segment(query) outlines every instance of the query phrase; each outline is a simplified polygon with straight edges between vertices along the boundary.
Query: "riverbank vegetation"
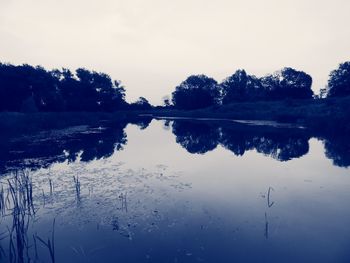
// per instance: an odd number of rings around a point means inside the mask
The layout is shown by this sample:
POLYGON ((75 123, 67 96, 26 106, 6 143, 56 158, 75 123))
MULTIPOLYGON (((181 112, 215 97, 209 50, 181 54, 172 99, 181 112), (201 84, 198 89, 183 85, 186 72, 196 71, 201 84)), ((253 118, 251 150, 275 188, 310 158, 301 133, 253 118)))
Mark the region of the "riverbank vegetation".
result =
POLYGON ((5 113, 1 114, 0 119, 4 130, 11 130, 12 125, 20 129, 31 129, 33 123, 38 122, 37 127, 62 126, 63 123, 74 125, 80 122, 91 123, 104 118, 124 118, 142 113, 157 116, 222 118, 260 120, 272 120, 280 122, 286 122, 299 123, 314 128, 340 129, 344 131, 350 131, 350 62, 339 64, 339 68, 331 72, 327 87, 321 90, 320 95, 315 95, 312 90, 312 77, 307 73, 290 68, 285 68, 272 74, 260 78, 249 74, 244 70, 238 70, 220 83, 206 75, 194 75, 189 77, 175 88, 171 97, 167 97, 162 106, 152 106, 146 98, 141 97, 135 102, 131 103, 125 102, 125 90, 120 81, 113 81, 111 77, 106 74, 81 68, 73 72, 68 69, 54 70, 49 71, 40 66, 0 64, 0 111, 5 113), (31 113, 30 117, 25 117, 20 113, 31 113))
POLYGON ((342 98, 330 98, 319 100, 312 99, 306 100, 291 100, 275 101, 243 102, 217 106, 212 106, 204 109, 186 110, 181 110, 173 108, 149 111, 148 113, 154 116, 165 117, 183 117, 206 118, 215 118, 241 120, 267 120, 286 123, 295 123, 315 129, 324 129, 333 130, 337 129, 345 132, 350 132, 350 97, 342 98))

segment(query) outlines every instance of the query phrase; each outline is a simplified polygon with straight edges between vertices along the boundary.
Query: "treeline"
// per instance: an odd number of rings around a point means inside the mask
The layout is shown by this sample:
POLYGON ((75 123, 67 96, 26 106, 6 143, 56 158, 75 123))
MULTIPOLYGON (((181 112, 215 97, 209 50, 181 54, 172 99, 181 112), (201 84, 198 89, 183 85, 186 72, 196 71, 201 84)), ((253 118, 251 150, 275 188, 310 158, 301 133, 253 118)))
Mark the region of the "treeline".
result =
MULTIPOLYGON (((0 111, 31 112, 41 111, 46 112, 59 112, 63 111, 72 112, 76 111, 109 112, 120 110, 148 110, 153 108, 145 98, 141 97, 134 103, 126 103, 125 98, 125 90, 119 81, 113 81, 109 75, 81 68, 73 72, 68 69, 54 70, 49 71, 40 66, 34 67, 26 64, 18 66, 0 63, 0 111)), ((290 68, 285 68, 277 72, 260 78, 247 74, 245 70, 238 70, 231 76, 219 83, 214 79, 204 75, 192 75, 175 88, 172 97, 164 100, 164 106, 187 110, 217 106, 239 102, 272 101, 289 99, 294 100, 312 99, 316 97, 311 88, 313 79, 307 73, 290 68)), ((350 96, 350 62, 339 64, 339 68, 331 72, 327 87, 321 90, 320 98, 350 96)))
MULTIPOLYGON (((247 74, 245 70, 238 70, 233 74, 220 83, 210 77, 203 75, 194 75, 189 77, 178 86, 172 94, 172 104, 175 108, 187 110, 203 108, 218 105, 223 105, 238 102, 270 101, 285 100, 285 99, 298 100, 329 97, 350 96, 350 62, 341 63, 339 68, 331 72, 327 87, 321 90, 320 96, 315 96, 311 88, 312 84, 312 77, 303 71, 298 71, 292 68, 285 68, 272 74, 259 78, 253 75, 247 74)), ((164 105, 171 105, 168 99, 164 101, 164 105)))
POLYGON ((152 107, 147 100, 141 97, 137 102, 129 104, 125 100, 125 90, 119 81, 112 81, 109 75, 88 70, 83 68, 79 68, 74 72, 64 68, 61 70, 56 69, 49 71, 40 66, 34 67, 26 64, 17 66, 9 64, 0 64, 0 111, 31 112, 40 111, 44 112, 77 111, 89 111, 94 112, 103 111, 107 112, 112 111, 129 109, 148 109, 152 107))

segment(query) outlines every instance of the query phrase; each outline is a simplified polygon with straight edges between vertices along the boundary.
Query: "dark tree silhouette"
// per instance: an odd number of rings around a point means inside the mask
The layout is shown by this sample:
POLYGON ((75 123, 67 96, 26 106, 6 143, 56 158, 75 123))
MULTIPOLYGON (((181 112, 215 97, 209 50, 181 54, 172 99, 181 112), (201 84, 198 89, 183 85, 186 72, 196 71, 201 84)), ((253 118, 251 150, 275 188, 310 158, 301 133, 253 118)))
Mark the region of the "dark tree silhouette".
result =
POLYGON ((71 74, 67 74, 68 79, 65 81, 69 83, 65 88, 71 101, 67 102, 71 110, 92 111, 113 111, 123 107, 125 103, 124 99, 125 95, 125 91, 118 81, 112 82, 111 78, 106 74, 79 68, 76 71, 77 80, 75 80, 71 74))
POLYGON ((264 99, 265 95, 263 87, 260 81, 257 77, 248 75, 244 70, 237 70, 234 74, 223 81, 220 85, 222 89, 222 104, 228 104, 233 102, 246 101, 251 101, 264 99))
POLYGON ((26 111, 29 104, 31 108, 42 111, 56 111, 61 109, 62 107, 56 78, 44 69, 41 67, 33 67, 29 65, 15 66, 7 64, 0 64, 0 111, 26 111))
POLYGON ((8 64, 0 64, 0 111, 41 111, 45 112, 66 111, 113 111, 125 108, 127 103, 125 101, 125 91, 118 81, 112 82, 111 78, 106 74, 88 70, 81 68, 76 70, 76 75, 67 69, 47 71, 40 66, 34 67, 27 65, 16 66, 8 64))
POLYGON ((237 70, 234 74, 227 78, 219 85, 215 80, 204 75, 191 76, 181 83, 172 94, 172 101, 175 108, 187 110, 203 108, 219 104, 229 104, 235 102, 270 100, 299 99, 313 99, 313 91, 311 90, 312 80, 311 76, 304 72, 289 68, 284 69, 262 78, 258 78, 253 75, 248 75, 245 70, 237 70))
POLYGON ((163 106, 166 107, 170 107, 171 105, 171 98, 170 100, 169 96, 165 96, 162 98, 163 106))
POLYGON ((148 100, 143 97, 141 97, 135 102, 130 104, 129 108, 132 110, 147 110, 152 109, 152 105, 148 102, 148 100))
POLYGON ((330 73, 330 78, 328 82, 328 96, 330 97, 334 97, 349 96, 350 94, 350 62, 346 62, 339 65, 338 69, 335 70, 330 73))
POLYGON ((212 106, 219 103, 220 95, 220 90, 219 86, 215 80, 204 75, 189 76, 185 81, 180 84, 172 94, 172 99, 173 105, 177 108, 186 110, 203 108, 207 107, 212 106))
POLYGON ((292 68, 285 68, 280 71, 274 73, 274 74, 261 78, 261 83, 266 90, 267 98, 272 100, 291 99, 309 99, 313 98, 313 91, 311 90, 312 80, 311 76, 302 71, 298 71, 292 68))

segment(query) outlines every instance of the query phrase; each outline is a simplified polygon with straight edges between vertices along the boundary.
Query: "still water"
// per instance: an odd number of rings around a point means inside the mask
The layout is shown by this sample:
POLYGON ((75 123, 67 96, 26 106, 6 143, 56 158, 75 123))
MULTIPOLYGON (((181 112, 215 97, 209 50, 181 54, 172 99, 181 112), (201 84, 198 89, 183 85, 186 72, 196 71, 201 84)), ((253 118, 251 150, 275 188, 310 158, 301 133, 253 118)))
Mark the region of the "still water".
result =
POLYGON ((350 199, 349 142, 341 138, 325 138, 315 135, 300 127, 280 127, 205 120, 148 120, 131 123, 102 123, 95 127, 80 126, 12 139, 1 152, 0 227, 0 262, 7 262, 350 262, 350 199))

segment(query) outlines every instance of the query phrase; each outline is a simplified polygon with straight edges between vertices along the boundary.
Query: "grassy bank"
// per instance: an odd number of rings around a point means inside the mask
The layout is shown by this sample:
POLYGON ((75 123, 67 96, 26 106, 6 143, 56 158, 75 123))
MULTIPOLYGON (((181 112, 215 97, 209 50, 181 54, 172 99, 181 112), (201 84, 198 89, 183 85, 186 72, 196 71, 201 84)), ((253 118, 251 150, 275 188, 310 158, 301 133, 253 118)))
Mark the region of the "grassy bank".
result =
POLYGON ((257 102, 235 103, 226 105, 188 111, 184 111, 171 109, 157 110, 147 112, 157 116, 168 117, 190 117, 213 118, 222 118, 242 120, 270 120, 279 122, 298 123, 302 124, 310 128, 319 129, 340 129, 350 132, 350 97, 344 98, 315 100, 291 100, 268 102, 265 101, 257 102))
POLYGON ((133 111, 127 111, 110 113, 96 112, 70 112, 48 113, 0 113, 0 131, 2 136, 9 134, 19 134, 54 129, 58 129, 78 125, 95 125, 102 121, 132 121, 140 114, 150 114, 161 117, 178 117, 219 118, 242 120, 270 120, 280 122, 301 124, 315 130, 325 130, 336 133, 340 131, 343 133, 350 132, 350 96, 343 98, 339 98, 316 100, 291 100, 267 102, 266 101, 256 102, 236 103, 202 109, 186 111, 171 109, 155 109, 141 112, 133 111))

